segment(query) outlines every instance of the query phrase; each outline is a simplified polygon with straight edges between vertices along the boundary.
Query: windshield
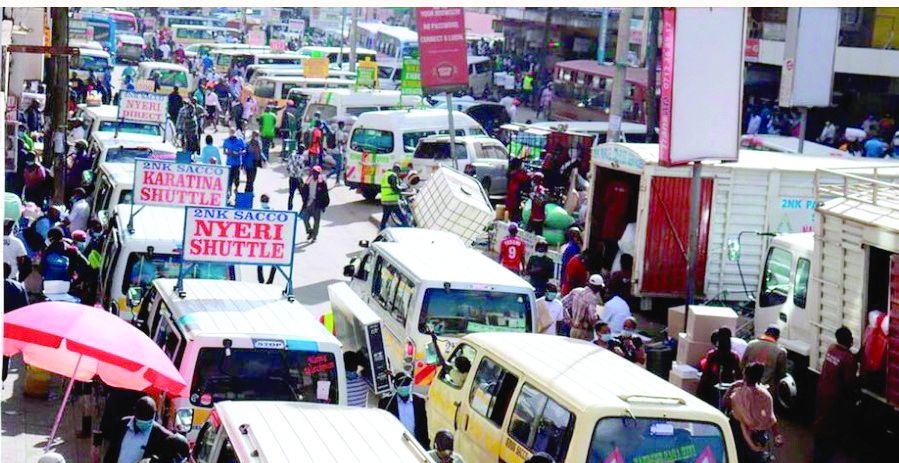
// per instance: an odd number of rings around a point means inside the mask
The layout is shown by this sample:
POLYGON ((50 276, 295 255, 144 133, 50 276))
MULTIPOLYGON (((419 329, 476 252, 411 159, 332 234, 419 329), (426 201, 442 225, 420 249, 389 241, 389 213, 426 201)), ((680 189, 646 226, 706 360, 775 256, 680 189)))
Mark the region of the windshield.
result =
POLYGON ((309 109, 305 113, 303 120, 307 122, 311 121, 315 113, 318 112, 321 114, 321 120, 327 121, 331 119, 336 116, 337 107, 333 105, 314 103, 309 105, 309 109))
MULTIPOLYGON (((127 279, 123 281, 122 291, 127 294, 128 287, 137 287, 145 288, 156 278, 177 278, 179 274, 179 264, 181 260, 180 254, 154 254, 151 259, 146 253, 131 253, 126 263, 125 275, 129 275, 127 279)), ((183 265, 184 278, 195 279, 233 280, 233 268, 221 263, 204 263, 188 262, 183 265)))
POLYGON ((482 290, 471 290, 431 288, 425 291, 419 326, 419 331, 423 333, 428 325, 436 333, 442 335, 458 335, 475 332, 531 332, 531 324, 529 300, 528 295, 482 290))
POLYGON ((652 463, 657 462, 674 463, 727 462, 725 442, 720 428, 714 424, 694 421, 683 421, 652 418, 610 417, 599 420, 594 431, 587 460, 588 463, 603 463, 609 461, 641 463, 652 463))
POLYGON ((156 69, 150 74, 156 73, 158 76, 158 82, 160 86, 177 86, 180 88, 186 88, 188 84, 187 76, 185 72, 178 70, 170 70, 156 69))
POLYGON ((85 55, 79 55, 76 59, 73 68, 88 71, 98 71, 102 72, 111 67, 108 60, 104 57, 85 55))
POLYGON ((135 159, 144 158, 160 160, 174 160, 176 157, 174 153, 162 152, 157 151, 146 148, 129 148, 121 147, 119 148, 111 148, 106 152, 105 162, 133 162, 135 159))
POLYGON ((136 34, 137 32, 134 26, 134 23, 129 20, 124 19, 118 20, 115 20, 117 34, 136 34))
POLYGON ((135 122, 101 121, 99 129, 100 132, 115 132, 117 127, 120 133, 130 133, 157 136, 162 136, 160 125, 135 122))
MULTIPOLYGON (((230 349, 231 356, 226 356, 224 348, 202 348, 199 352, 192 382, 190 400, 192 404, 207 407, 220 400, 281 400, 336 404, 338 400, 338 371, 334 355, 329 353, 295 350, 273 349, 230 349)), ((284 343, 280 339, 272 343, 284 343)))
POLYGON ((769 252, 766 263, 763 284, 759 300, 760 307, 768 307, 785 303, 791 288, 791 271, 793 258, 791 253, 781 248, 772 247, 769 252))
POLYGON ((108 41, 110 37, 110 27, 108 23, 104 22, 97 22, 88 20, 89 25, 93 28, 93 39, 102 43, 108 41))
POLYGON ((302 63, 301 58, 297 57, 263 57, 258 59, 257 63, 260 64, 290 65, 295 65, 300 66, 302 63))
POLYGON ((364 151, 378 153, 391 153, 394 148, 393 132, 371 129, 358 129, 353 131, 350 143, 350 149, 360 152, 364 151))

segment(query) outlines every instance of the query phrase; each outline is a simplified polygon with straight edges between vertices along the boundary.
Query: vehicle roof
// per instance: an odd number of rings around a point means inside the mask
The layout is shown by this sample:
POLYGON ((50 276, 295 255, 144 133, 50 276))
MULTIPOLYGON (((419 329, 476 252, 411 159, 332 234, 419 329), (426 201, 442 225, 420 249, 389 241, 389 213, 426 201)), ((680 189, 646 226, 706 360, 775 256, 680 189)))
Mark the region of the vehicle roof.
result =
POLYGON ((404 27, 387 25, 385 27, 381 28, 377 31, 379 34, 383 33, 399 39, 406 42, 418 42, 418 33, 412 30, 404 27))
POLYGON ((467 63, 469 64, 487 61, 491 60, 490 59, 489 57, 485 56, 468 55, 467 58, 467 63))
POLYGON ((291 302, 282 293, 282 287, 242 281, 183 279, 184 299, 174 293, 175 279, 157 279, 153 282, 160 294, 166 295, 166 301, 174 317, 183 323, 190 336, 241 334, 257 337, 274 336, 287 340, 306 341, 333 346, 341 344, 308 310, 295 300, 291 302))
POLYGON ((173 153, 177 152, 177 148, 170 143, 162 141, 162 137, 157 135, 151 135, 120 132, 117 137, 115 132, 101 132, 97 131, 90 135, 104 146, 109 147, 121 146, 130 147, 144 147, 163 152, 169 152, 173 153))
POLYGON ((140 44, 145 44, 144 38, 138 35, 126 34, 120 34, 122 35, 117 35, 117 39, 120 39, 122 42, 140 44))
POLYGON ((127 227, 131 211, 131 204, 119 204, 114 207, 119 229, 126 241, 133 243, 138 249, 142 249, 149 245, 156 247, 155 252, 161 254, 175 254, 175 248, 180 249, 183 240, 184 228, 184 208, 172 208, 153 206, 145 206, 133 216, 133 233, 128 232, 127 227), (159 243, 163 243, 166 247, 161 247, 159 243))
MULTIPOLYGON (((530 124, 530 126, 551 130, 564 124, 569 132, 578 132, 591 134, 599 132, 605 134, 608 129, 608 122, 604 121, 568 121, 564 122, 552 121, 543 121, 530 124)), ((646 130, 646 125, 632 122, 621 122, 620 131, 626 134, 633 133, 645 134, 646 130)))
POLYGON ((252 454, 258 450, 258 460, 273 463, 284 463, 292 461, 312 461, 324 463, 347 463, 380 461, 402 463, 429 463, 433 462, 397 418, 388 412, 377 408, 369 408, 313 404, 296 402, 240 401, 226 401, 215 403, 216 412, 225 427, 231 430, 231 442, 238 454, 252 454), (241 434, 240 428, 247 430, 247 434, 241 434))
POLYGON ((528 374, 527 380, 534 382, 583 411, 595 407, 621 406, 622 412, 629 409, 639 416, 638 408, 645 402, 628 402, 627 397, 640 396, 681 400, 692 409, 712 416, 721 415, 719 411, 688 392, 637 366, 617 354, 586 341, 564 337, 530 333, 498 333, 477 333, 467 335, 462 339, 479 345, 488 350, 486 354, 528 374))
POLYGON ((814 246, 814 232, 809 232, 805 233, 796 233, 780 234, 772 238, 772 242, 782 242, 794 248, 812 251, 814 246))
POLYGON ((133 184, 135 167, 135 163, 114 163, 104 162, 99 164, 99 169, 105 172, 107 176, 111 179, 112 183, 124 186, 126 188, 131 188, 133 184))
POLYGON ((119 106, 113 105, 89 105, 85 104, 83 107, 79 104, 79 109, 92 115, 97 117, 101 120, 113 120, 117 119, 119 106))
POLYGON ((109 59, 111 55, 106 51, 93 48, 85 47, 79 48, 79 54, 96 57, 101 57, 109 59))
POLYGON ((414 95, 401 95, 400 91, 394 90, 360 89, 356 90, 348 88, 336 88, 334 89, 328 89, 324 92, 314 101, 308 102, 311 104, 328 104, 323 101, 328 101, 329 95, 333 95, 343 99, 344 105, 352 107, 364 106, 373 103, 379 104, 390 103, 399 103, 401 98, 404 105, 414 105, 421 101, 421 97, 414 95))
POLYGON ((454 247, 435 247, 429 244, 379 242, 371 245, 385 255, 400 263, 417 277, 424 281, 471 283, 495 286, 510 286, 524 288, 530 288, 529 284, 522 278, 481 253, 471 249, 461 249, 454 247))
POLYGON ((173 30, 174 28, 187 29, 201 29, 224 30, 238 32, 240 31, 238 29, 220 26, 195 25, 183 24, 174 24, 170 26, 173 30))
MULTIPOLYGON (((503 143, 495 138, 489 137, 467 135, 465 136, 455 136, 455 143, 468 143, 479 142, 483 144, 488 144, 497 145, 505 147, 503 143)), ((449 143, 449 134, 438 134, 436 135, 430 135, 420 139, 420 143, 433 142, 449 143)))
MULTIPOLYGON (((560 61, 555 63, 555 67, 557 67, 578 72, 584 72, 608 78, 614 78, 616 71, 616 66, 612 65, 600 64, 595 60, 585 60, 580 60, 560 61)), ((643 86, 647 86, 647 72, 646 68, 642 68, 626 67, 626 81, 638 84, 643 86)))
POLYGON ((152 61, 143 61, 139 63, 139 67, 142 68, 158 69, 175 70, 184 71, 182 72, 188 73, 188 69, 184 66, 172 63, 152 61))
MULTIPOLYGON (((741 146, 745 147, 747 146, 756 145, 766 150, 789 153, 799 153, 799 138, 790 136, 767 134, 762 134, 748 135, 741 135, 741 146)), ((808 154, 831 155, 839 157, 851 157, 849 153, 829 146, 806 140, 803 143, 803 149, 802 154, 808 154)))
POLYGON ((389 240, 388 242, 397 242, 418 245, 436 245, 443 246, 450 245, 452 246, 457 245, 468 248, 465 243, 457 234, 442 230, 437 230, 414 227, 388 227, 379 233, 379 236, 383 236, 389 240))
MULTIPOLYGON (((447 123, 447 111, 436 109, 400 109, 398 110, 372 111, 360 114, 357 120, 355 127, 361 127, 368 123, 381 120, 386 119, 395 127, 408 128, 417 128, 424 125, 431 126, 435 122, 440 122, 447 123)), ((471 126, 480 126, 477 122, 467 114, 459 111, 453 111, 453 119, 456 124, 463 122, 467 123, 471 126)), ((463 128, 459 126, 455 128, 463 128)))
POLYGON ((348 79, 335 78, 331 77, 325 78, 315 78, 296 75, 266 75, 257 77, 257 82, 263 80, 268 80, 274 82, 288 83, 297 82, 325 83, 354 84, 355 81, 348 79))
MULTIPOLYGON (((298 52, 302 54, 305 51, 319 51, 327 53, 337 52, 338 53, 342 50, 345 52, 349 53, 350 47, 338 47, 318 46, 314 46, 310 45, 301 47, 298 52)), ((362 47, 356 47, 356 54, 377 54, 378 51, 362 47)))

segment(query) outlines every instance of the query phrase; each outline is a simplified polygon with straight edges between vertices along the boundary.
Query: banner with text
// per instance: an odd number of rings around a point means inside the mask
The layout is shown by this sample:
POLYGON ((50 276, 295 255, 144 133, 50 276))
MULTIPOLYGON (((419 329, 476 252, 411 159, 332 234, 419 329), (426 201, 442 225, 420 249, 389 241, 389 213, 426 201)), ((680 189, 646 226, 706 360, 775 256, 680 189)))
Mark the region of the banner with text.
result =
POLYGON ((201 164, 188 164, 166 161, 139 159, 135 161, 134 195, 132 195, 135 204, 172 207, 193 206, 221 207, 226 205, 227 182, 229 167, 221 165, 201 164))
POLYGON ((218 208, 186 207, 186 214, 183 251, 183 261, 190 261, 233 263, 263 265, 291 265, 294 252, 294 237, 297 214, 291 211, 257 210, 218 208))
POLYGON ((152 93, 131 91, 121 91, 118 109, 118 120, 134 121, 164 124, 167 114, 167 109, 168 99, 166 95, 152 93))
POLYGON ((443 8, 421 7, 416 9, 418 25, 421 75, 421 84, 426 90, 445 91, 457 88, 468 88, 467 51, 467 44, 465 38, 464 12, 462 8, 443 8))
POLYGON ((327 78, 329 74, 329 60, 325 57, 315 57, 311 58, 303 59, 303 76, 309 78, 327 78))
POLYGON ((378 80, 378 66, 377 62, 368 60, 357 61, 357 66, 356 85, 360 87, 371 88, 377 88, 378 80))
POLYGON ((406 57, 403 61, 403 66, 401 76, 401 93, 404 95, 422 95, 421 76, 421 67, 418 59, 406 57))

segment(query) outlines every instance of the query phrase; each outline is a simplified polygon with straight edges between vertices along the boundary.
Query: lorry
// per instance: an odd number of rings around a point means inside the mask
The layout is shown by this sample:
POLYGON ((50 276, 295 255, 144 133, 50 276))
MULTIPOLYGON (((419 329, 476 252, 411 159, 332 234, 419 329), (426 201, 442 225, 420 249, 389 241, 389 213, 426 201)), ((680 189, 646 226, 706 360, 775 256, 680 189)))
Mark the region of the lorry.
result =
MULTIPOLYGON (((813 232, 818 201, 814 182, 816 168, 869 168, 888 165, 886 160, 783 153, 740 149, 737 162, 703 161, 696 283, 697 292, 711 299, 732 302, 746 302, 752 294, 751 285, 757 281, 768 236, 773 233, 813 232), (741 261, 729 261, 727 242, 734 238, 741 247, 741 261)), ((602 256, 604 269, 617 270, 619 249, 633 255, 632 292, 640 299, 641 309, 650 309, 653 298, 685 298, 687 278, 687 257, 691 171, 690 166, 666 167, 659 165, 659 146, 654 144, 607 143, 593 148, 590 170, 585 233, 586 248, 602 256)), ((824 192, 821 200, 831 199, 830 192, 824 192)))
POLYGON ((877 169, 819 169, 816 173, 816 219, 813 233, 779 235, 771 239, 766 250, 764 266, 756 287, 754 329, 758 336, 774 323, 782 330, 778 343, 788 351, 788 375, 778 386, 776 400, 785 407, 802 406, 815 397, 815 377, 821 371, 828 348, 835 342, 835 330, 842 326, 849 328, 854 338, 853 352, 864 349, 866 329, 875 310, 888 314, 887 346, 884 354, 885 371, 878 375, 861 374, 862 398, 884 411, 899 410, 899 279, 899 170, 899 163, 877 169))

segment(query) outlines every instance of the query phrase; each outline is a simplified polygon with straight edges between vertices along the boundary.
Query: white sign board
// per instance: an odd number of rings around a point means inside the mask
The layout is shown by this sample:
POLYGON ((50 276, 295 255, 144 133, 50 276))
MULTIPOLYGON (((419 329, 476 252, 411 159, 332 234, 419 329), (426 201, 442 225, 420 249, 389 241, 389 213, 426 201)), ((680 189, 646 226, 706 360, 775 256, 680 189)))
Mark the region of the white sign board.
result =
POLYGON ((159 94, 131 91, 121 91, 120 100, 118 110, 118 119, 153 123, 164 124, 167 114, 167 96, 159 94))
POLYGON ((311 13, 310 22, 310 26, 322 30, 340 30, 343 22, 343 8, 319 8, 313 7, 311 13))
POLYGON ((186 214, 183 251, 183 261, 192 261, 263 265, 291 265, 294 252, 294 239, 297 214, 291 211, 257 210, 218 208, 186 207, 186 214))
POLYGON ((226 203, 227 184, 229 167, 221 165, 176 163, 172 161, 137 159, 135 167, 134 190, 133 198, 135 204, 172 207, 191 206, 224 207, 226 203))
POLYGON ((788 11, 787 27, 778 104, 785 107, 829 107, 831 102, 834 72, 834 64, 840 25, 840 9, 819 7, 809 8, 790 7, 788 11))
POLYGON ((305 19, 290 19, 288 22, 288 30, 292 32, 303 32, 305 29, 305 19))

